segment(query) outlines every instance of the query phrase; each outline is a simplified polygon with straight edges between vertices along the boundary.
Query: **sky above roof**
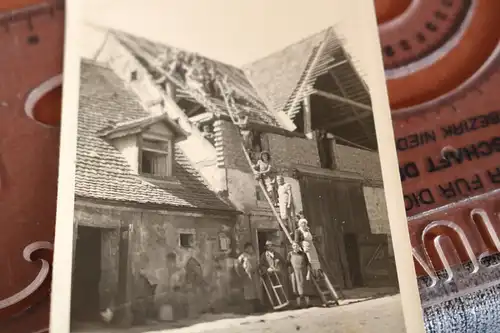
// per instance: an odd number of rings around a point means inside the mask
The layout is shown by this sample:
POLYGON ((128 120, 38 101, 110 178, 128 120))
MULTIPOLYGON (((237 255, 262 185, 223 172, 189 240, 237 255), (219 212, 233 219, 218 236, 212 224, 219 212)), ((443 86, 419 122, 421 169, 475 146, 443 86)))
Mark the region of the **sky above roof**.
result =
POLYGON ((356 50, 351 52, 362 55, 366 50, 365 38, 376 37, 376 30, 370 34, 366 33, 367 18, 374 15, 372 6, 368 6, 364 0, 315 0, 301 1, 279 0, 240 0, 236 1, 218 0, 86 0, 82 3, 83 21, 88 25, 83 29, 82 48, 82 56, 91 57, 95 54, 102 42, 103 34, 88 26, 93 25, 117 29, 173 46, 185 49, 239 67, 267 56, 332 25, 338 25, 340 31, 350 42, 356 50))

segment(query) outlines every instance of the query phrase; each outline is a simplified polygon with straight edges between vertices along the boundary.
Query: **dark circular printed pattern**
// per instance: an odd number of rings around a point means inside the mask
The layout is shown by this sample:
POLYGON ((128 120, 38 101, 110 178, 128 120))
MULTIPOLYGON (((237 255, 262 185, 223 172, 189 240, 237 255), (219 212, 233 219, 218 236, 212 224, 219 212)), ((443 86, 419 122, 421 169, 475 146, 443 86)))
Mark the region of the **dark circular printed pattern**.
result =
MULTIPOLYGON (((488 66, 493 66, 497 57, 496 51, 500 38, 500 30, 496 28, 500 15, 500 1, 480 0, 413 0, 400 14, 382 22, 379 19, 379 29, 386 73, 389 97, 394 116, 410 112, 434 109, 437 103, 453 104, 463 97, 464 93, 483 88, 477 86, 487 84, 488 66)), ((391 16, 384 13, 384 8, 391 8, 387 4, 388 0, 375 0, 378 16, 391 16)), ((393 0, 394 5, 399 0, 393 0)))
POLYGON ((420 1, 413 1, 400 16, 393 19, 380 25, 380 31, 381 45, 384 57, 384 67, 387 69, 392 69, 400 67, 421 59, 435 51, 446 43, 457 31, 461 27, 467 12, 471 6, 471 0, 443 0, 427 1, 424 0, 420 1))

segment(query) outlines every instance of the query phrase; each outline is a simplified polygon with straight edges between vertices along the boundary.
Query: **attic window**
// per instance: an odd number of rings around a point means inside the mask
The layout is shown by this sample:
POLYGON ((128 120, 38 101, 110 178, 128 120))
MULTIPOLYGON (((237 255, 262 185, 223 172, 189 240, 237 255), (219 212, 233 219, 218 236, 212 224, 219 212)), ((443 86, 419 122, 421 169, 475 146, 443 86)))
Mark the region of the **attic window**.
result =
POLYGON ((139 163, 139 169, 141 174, 155 178, 166 178, 172 176, 173 148, 173 144, 171 140, 167 138, 152 138, 142 136, 141 141, 139 155, 140 156, 139 163))

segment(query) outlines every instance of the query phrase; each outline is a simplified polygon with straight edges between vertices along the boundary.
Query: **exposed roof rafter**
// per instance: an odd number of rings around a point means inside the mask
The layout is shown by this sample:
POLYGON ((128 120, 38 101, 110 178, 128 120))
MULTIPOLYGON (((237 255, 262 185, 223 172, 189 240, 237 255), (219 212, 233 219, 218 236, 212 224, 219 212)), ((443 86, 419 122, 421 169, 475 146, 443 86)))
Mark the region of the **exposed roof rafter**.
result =
POLYGON ((286 110, 284 110, 287 115, 291 116, 291 113, 295 108, 300 101, 304 96, 302 96, 302 92, 307 85, 311 83, 311 76, 313 71, 316 67, 316 65, 323 55, 323 51, 327 45, 326 41, 327 42, 330 37, 331 29, 330 27, 325 34, 323 40, 316 51, 312 60, 309 66, 306 70, 304 77, 298 88, 298 93, 294 97, 289 106, 286 110))
POLYGON ((358 115, 346 118, 342 120, 338 121, 334 121, 326 123, 324 126, 330 128, 330 129, 339 127, 356 121, 359 119, 360 120, 367 118, 372 116, 372 113, 368 111, 364 111, 363 113, 359 113, 358 115))
MULTIPOLYGON (((365 134, 368 139, 373 135, 365 122, 362 121, 359 117, 360 114, 358 110, 351 104, 349 105, 350 109, 355 118, 357 116, 356 121, 359 123, 365 134)), ((330 70, 329 72, 328 72, 339 88, 340 92, 342 93, 343 97, 348 98, 348 97, 344 88, 339 80, 335 74, 330 70)))
POLYGON ((185 111, 186 115, 189 117, 190 117, 194 114, 198 112, 203 106, 204 105, 198 104, 196 105, 190 109, 185 111))
POLYGON ((332 100, 340 102, 351 105, 364 110, 371 111, 373 111, 372 110, 371 106, 361 103, 354 101, 350 99, 317 89, 313 89, 313 94, 332 100))

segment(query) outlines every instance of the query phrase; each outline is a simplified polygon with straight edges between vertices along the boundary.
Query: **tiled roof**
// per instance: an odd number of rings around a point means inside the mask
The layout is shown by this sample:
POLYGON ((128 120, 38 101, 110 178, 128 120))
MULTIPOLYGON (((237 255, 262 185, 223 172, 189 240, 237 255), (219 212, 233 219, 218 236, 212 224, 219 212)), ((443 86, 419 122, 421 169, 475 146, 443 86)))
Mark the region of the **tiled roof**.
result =
POLYGON ((81 73, 80 100, 78 116, 77 160, 76 169, 76 196, 95 199, 162 205, 189 208, 208 209, 234 211, 232 207, 217 196, 208 187, 203 179, 191 165, 180 149, 176 147, 175 152, 174 174, 180 183, 163 188, 134 175, 124 157, 114 146, 99 137, 98 132, 112 124, 143 118, 149 115, 139 103, 137 98, 111 70, 95 63, 82 60, 81 73))
POLYGON ((307 66, 314 51, 319 45, 324 38, 325 30, 284 49, 243 67, 247 76, 268 106, 274 110, 282 110, 296 88, 307 66))
MULTIPOLYGON (((266 105, 247 78, 243 70, 208 58, 202 55, 196 54, 198 57, 203 59, 207 64, 212 65, 218 74, 227 77, 228 82, 232 87, 249 105, 244 106, 249 112, 249 119, 256 122, 276 126, 280 125, 273 113, 269 111, 266 105)), ((151 41, 141 37, 118 31, 110 31, 133 55, 139 58, 146 57, 150 59, 144 59, 150 67, 149 70, 154 72, 156 70, 151 66, 152 59, 156 60, 167 53, 171 54, 174 51, 181 51, 187 54, 195 54, 188 51, 175 48, 171 46, 151 41)), ((179 93, 183 96, 195 101, 194 94, 189 87, 184 85, 179 87, 180 89, 179 93)), ((222 113, 228 113, 222 99, 210 98, 211 102, 215 104, 222 113)))
MULTIPOLYGON (((351 99, 360 103, 370 104, 370 96, 352 58, 345 50, 344 43, 337 35, 334 28, 329 28, 307 38, 282 50, 243 67, 248 78, 273 111, 285 111, 293 118, 297 110, 298 105, 293 102, 310 94, 315 79, 331 70, 339 77, 339 82, 343 85, 340 89, 345 91, 351 99)), ((337 95, 343 96, 338 87, 332 87, 337 95)), ((337 103, 336 108, 347 106, 342 103, 337 103)))
MULTIPOLYGON (((278 112, 285 111, 292 120, 301 107, 298 101, 311 94, 315 80, 330 69, 338 77, 342 87, 331 87, 340 96, 345 95, 357 102, 370 105, 370 97, 364 82, 360 77, 354 61, 344 50, 344 43, 338 38, 334 28, 328 28, 286 48, 248 65, 237 68, 196 54, 197 57, 204 59, 206 63, 213 65, 218 73, 228 76, 229 84, 248 102, 252 104, 249 116, 250 121, 278 127, 287 127, 280 118, 278 112)), ((152 73, 157 72, 155 60, 180 50, 187 55, 194 53, 160 43, 150 41, 144 38, 114 30, 110 32, 152 73)), ((196 94, 183 84, 179 92, 181 96, 204 105, 210 111, 206 104, 196 98, 196 94)), ((330 101, 335 110, 350 110, 350 106, 341 102, 330 101)), ((210 98, 210 104, 215 104, 220 111, 227 113, 223 102, 214 98, 210 98)))

